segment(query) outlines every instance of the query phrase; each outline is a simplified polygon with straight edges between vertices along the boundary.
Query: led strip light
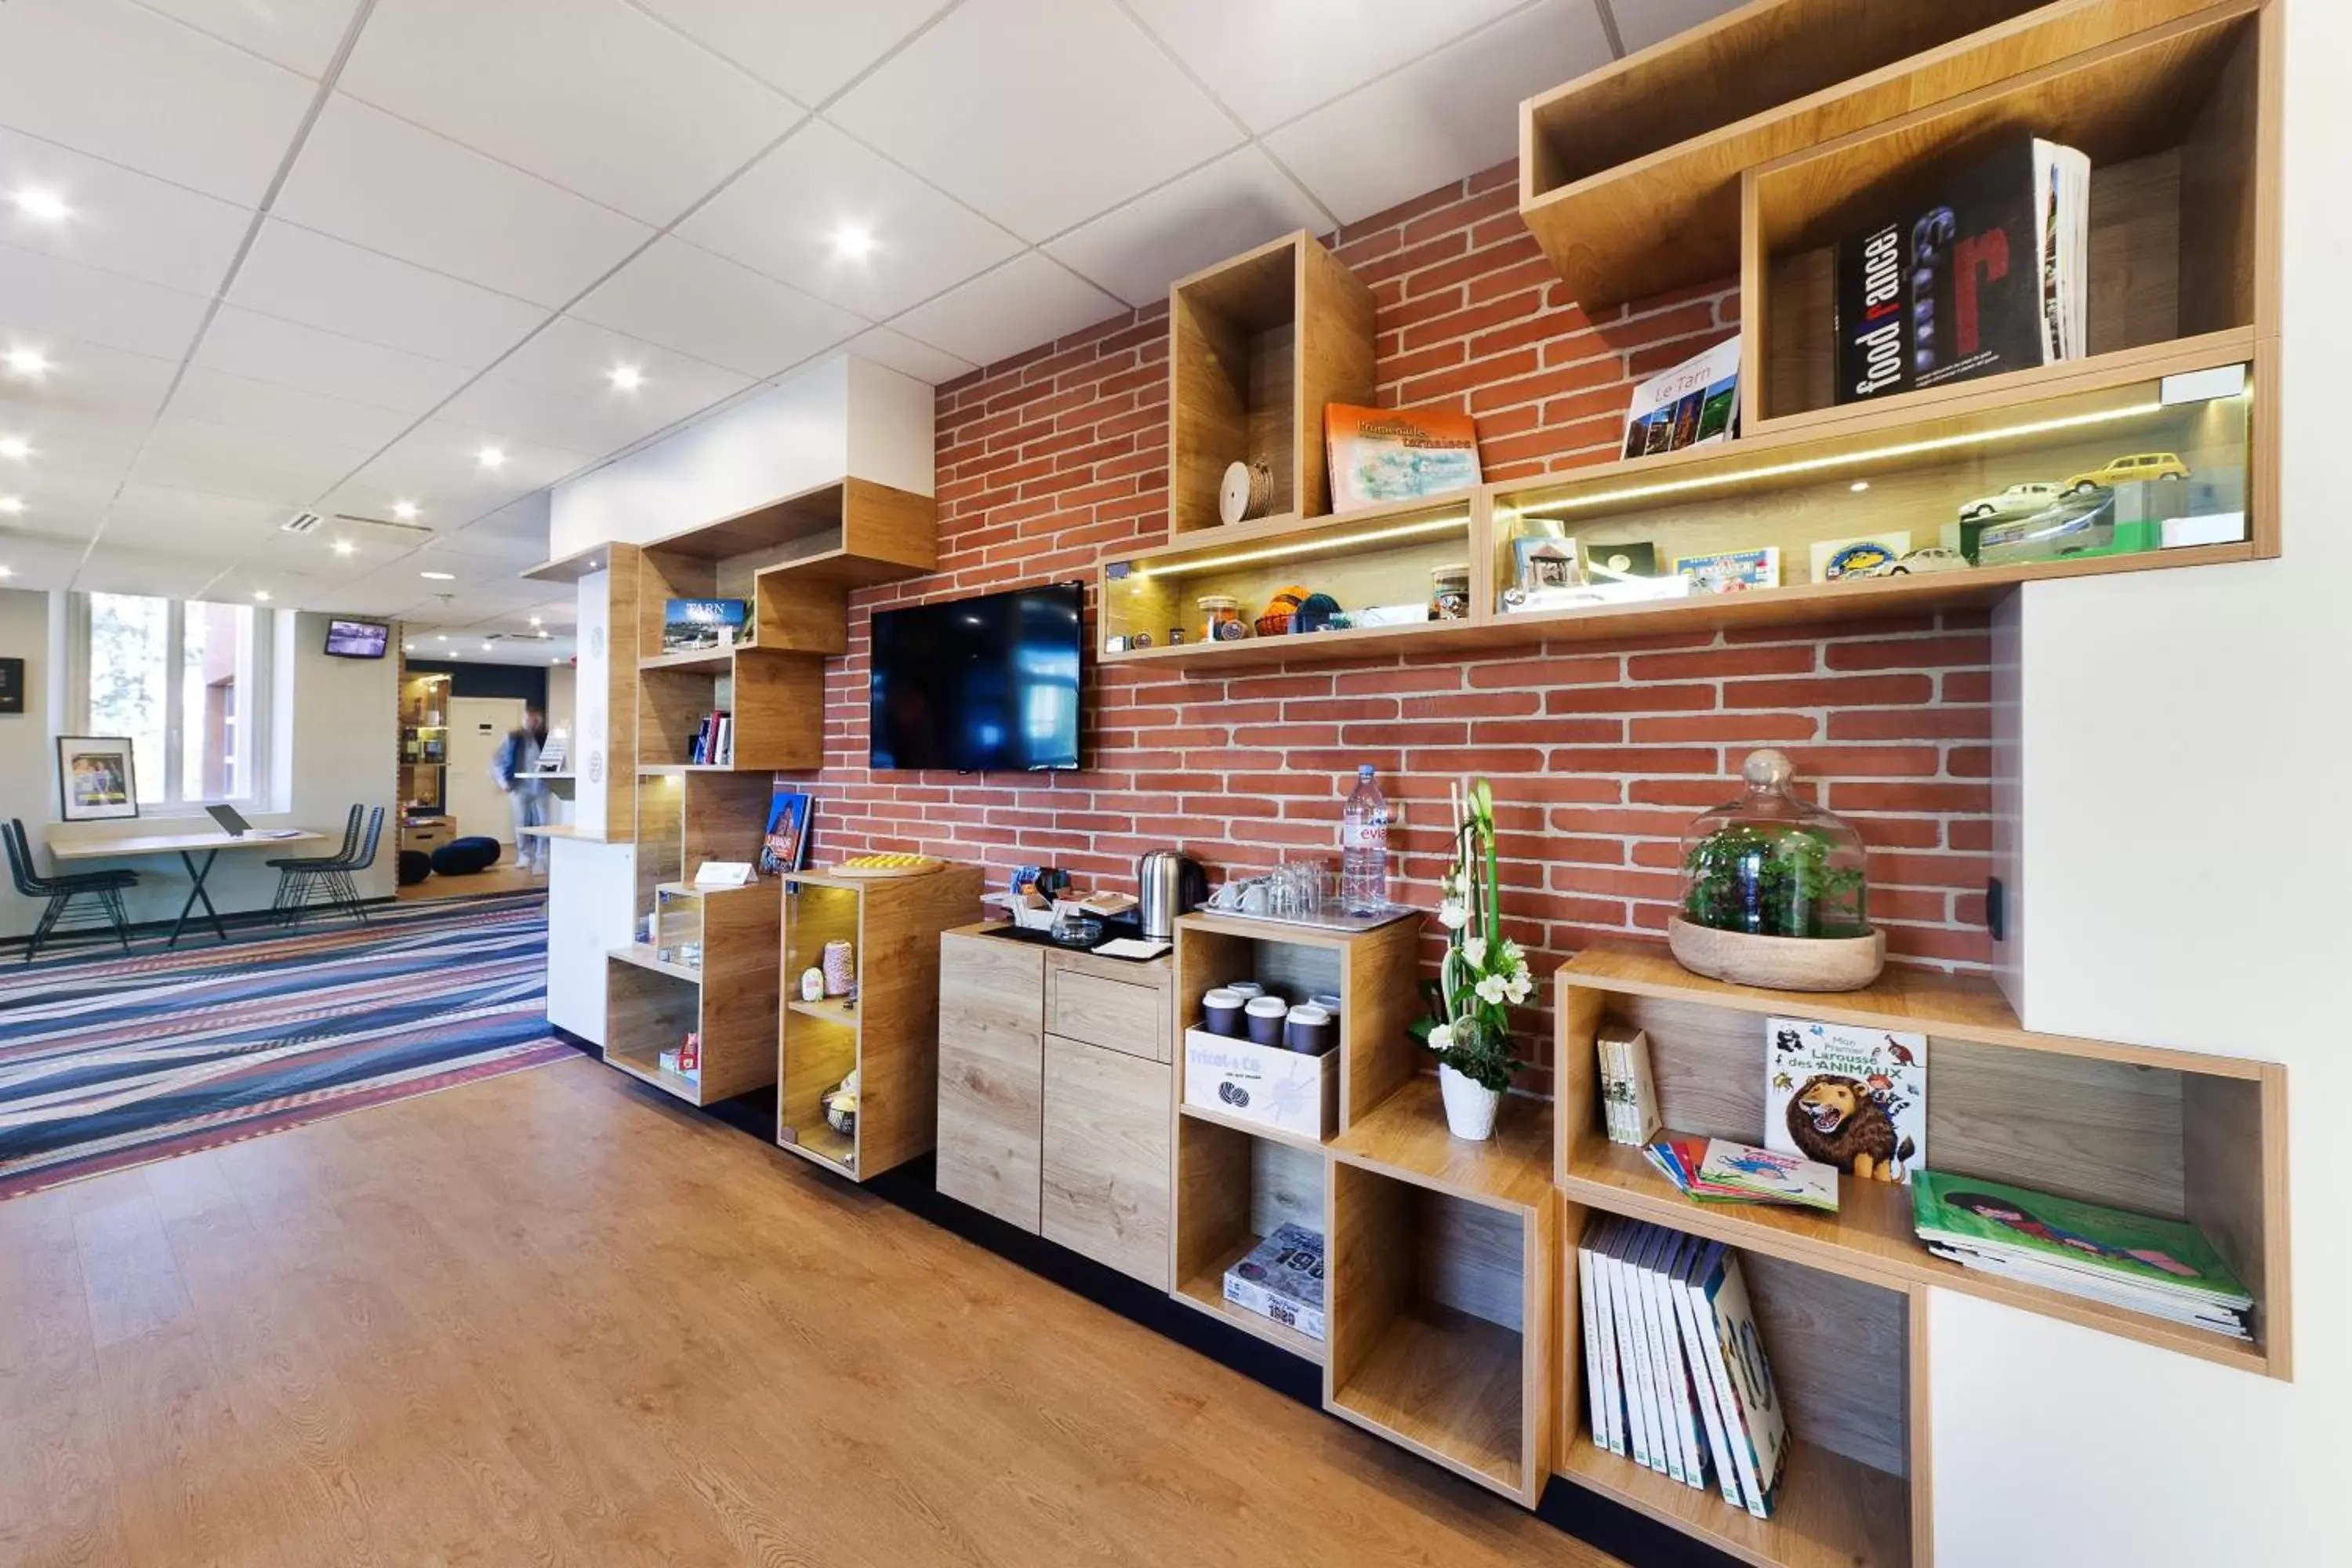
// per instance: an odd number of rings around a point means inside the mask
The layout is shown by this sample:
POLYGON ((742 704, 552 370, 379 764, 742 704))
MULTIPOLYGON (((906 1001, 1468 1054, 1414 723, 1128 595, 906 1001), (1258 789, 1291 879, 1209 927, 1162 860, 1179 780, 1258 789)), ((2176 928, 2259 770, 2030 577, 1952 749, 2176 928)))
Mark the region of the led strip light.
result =
MULTIPOLYGON (((1190 559, 1166 570, 1160 574, 1182 576, 1219 568, 1349 547, 1466 527, 1470 518, 1465 515, 1435 520, 1425 520, 1361 533, 1292 542, 1194 561, 1190 559)), ((1129 577, 1139 581, 1154 575, 1150 565, 1139 563, 1130 568, 1129 577)))

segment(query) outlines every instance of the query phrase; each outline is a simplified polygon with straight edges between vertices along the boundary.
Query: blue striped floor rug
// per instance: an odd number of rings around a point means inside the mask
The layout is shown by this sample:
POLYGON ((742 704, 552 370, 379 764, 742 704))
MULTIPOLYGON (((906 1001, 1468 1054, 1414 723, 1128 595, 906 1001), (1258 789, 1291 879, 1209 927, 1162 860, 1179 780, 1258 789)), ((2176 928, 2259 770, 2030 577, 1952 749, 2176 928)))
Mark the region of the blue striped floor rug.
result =
POLYGON ((285 936, 268 932, 219 945, 131 952, 92 944, 29 964, 0 959, 0 1201, 81 1178, 299 1126, 351 1111, 568 1058, 573 1051, 551 1034, 545 1017, 545 894, 527 893, 389 905, 371 911, 371 924, 285 936))

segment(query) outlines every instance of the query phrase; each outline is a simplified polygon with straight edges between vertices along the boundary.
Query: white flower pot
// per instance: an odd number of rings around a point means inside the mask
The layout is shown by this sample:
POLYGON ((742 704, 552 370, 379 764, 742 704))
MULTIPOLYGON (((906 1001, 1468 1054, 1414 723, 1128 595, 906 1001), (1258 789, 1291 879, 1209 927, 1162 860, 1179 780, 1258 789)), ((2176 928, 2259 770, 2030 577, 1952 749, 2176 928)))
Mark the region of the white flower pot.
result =
POLYGON ((1446 1065, 1439 1066, 1440 1087, 1451 1135, 1467 1141, 1484 1141, 1492 1138, 1503 1091, 1487 1089, 1446 1065))

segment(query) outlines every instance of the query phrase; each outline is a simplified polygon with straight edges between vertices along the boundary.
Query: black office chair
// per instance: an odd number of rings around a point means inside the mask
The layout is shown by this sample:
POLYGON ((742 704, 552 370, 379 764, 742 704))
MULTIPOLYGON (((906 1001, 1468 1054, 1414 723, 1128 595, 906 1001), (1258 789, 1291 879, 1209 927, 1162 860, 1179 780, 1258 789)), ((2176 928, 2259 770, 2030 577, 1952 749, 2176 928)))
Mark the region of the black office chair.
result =
POLYGON ((129 921, 120 897, 122 889, 137 885, 139 874, 128 869, 46 877, 37 874, 23 821, 12 818, 0 826, 0 840, 5 840, 14 887, 24 897, 47 900, 47 904, 27 942, 25 963, 30 963, 51 936, 76 921, 91 929, 102 921, 110 925, 126 953, 130 951, 129 921), (90 899, 98 908, 74 911, 74 900, 90 899))
POLYGON ((267 868, 280 870, 280 880, 272 905, 272 916, 278 923, 288 923, 293 917, 293 896, 299 885, 307 898, 306 876, 325 872, 334 865, 350 860, 357 850, 361 836, 364 806, 354 803, 348 811, 346 826, 339 850, 324 856, 275 858, 265 862, 267 868))
POLYGON ((288 916, 296 930, 311 907, 313 888, 325 893, 324 908, 351 914, 362 927, 371 923, 352 876, 372 867, 380 845, 386 808, 376 806, 368 809, 364 834, 356 850, 336 858, 311 858, 293 862, 286 868, 298 879, 288 916))

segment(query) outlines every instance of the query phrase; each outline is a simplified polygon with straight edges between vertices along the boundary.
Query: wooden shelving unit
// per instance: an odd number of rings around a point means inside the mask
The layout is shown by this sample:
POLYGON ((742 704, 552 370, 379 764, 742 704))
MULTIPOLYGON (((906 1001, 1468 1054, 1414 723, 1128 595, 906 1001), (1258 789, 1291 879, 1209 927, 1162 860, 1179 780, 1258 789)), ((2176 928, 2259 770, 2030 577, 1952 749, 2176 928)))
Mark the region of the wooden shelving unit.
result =
POLYGON ((1553 1178, 1563 1201, 1559 1471, 1755 1564, 1927 1563, 1929 1400, 1924 1346, 1928 1290, 1952 1289, 2258 1374, 2291 1375, 2284 1069, 2273 1064, 2025 1031, 1996 986, 1986 978, 1893 968, 1862 992, 1801 994, 1728 984, 1689 974, 1658 944, 1612 941, 1587 949, 1557 973, 1553 1178), (1666 1127, 1696 1135, 1763 1141, 1766 1018, 1773 1015, 1927 1035, 1930 1081, 1927 1144, 1931 1165, 2197 1224, 2256 1298, 2253 1343, 2000 1278, 1933 1258, 1913 1237, 1908 1187, 1843 1180, 1838 1214, 1687 1202, 1634 1151, 1607 1142, 1597 1096, 1594 1037, 1605 1022, 1645 1030, 1666 1127), (1584 1427, 1575 1246, 1585 1228, 1614 1215, 1722 1241, 1738 1249, 1795 1443, 1780 1508, 1766 1521, 1594 1447, 1584 1427))
POLYGON ((770 1066, 779 1085, 777 1142, 782 1146, 855 1181, 869 1179, 930 1151, 936 1142, 940 933, 977 916, 982 875, 977 867, 951 865, 920 877, 873 880, 804 871, 785 876, 780 952, 772 946, 770 957, 791 997, 770 1037, 770 1066), (857 977, 855 996, 803 1001, 797 987, 803 970, 821 967, 824 946, 834 940, 850 942, 857 977), (825 1121, 823 1100, 854 1070, 859 1077, 859 1107, 850 1135, 836 1131, 825 1121))
POLYGON ((777 883, 758 880, 736 889, 699 889, 679 883, 659 889, 670 905, 698 908, 699 962, 692 964, 660 955, 674 945, 667 931, 659 946, 638 943, 608 952, 606 969, 607 1064, 693 1104, 710 1105, 774 1081, 773 1022, 779 995, 773 943, 779 900, 777 883), (661 1069, 659 1055, 677 1047, 690 1030, 700 1036, 701 1064, 698 1079, 661 1069))
POLYGON ((1273 477, 1266 517, 1316 518, 1330 509, 1322 410, 1331 402, 1370 406, 1374 401, 1373 303, 1370 289, 1304 230, 1175 282, 1171 291, 1171 537, 1223 526, 1217 500, 1223 472, 1233 461, 1263 462, 1273 477))

